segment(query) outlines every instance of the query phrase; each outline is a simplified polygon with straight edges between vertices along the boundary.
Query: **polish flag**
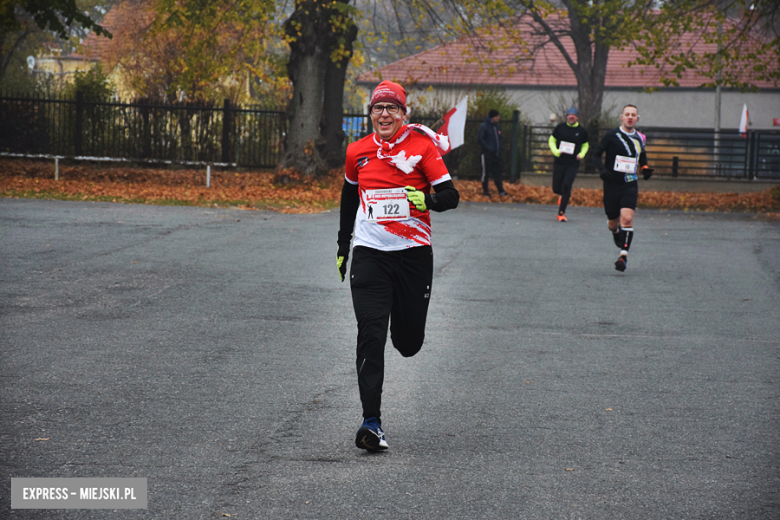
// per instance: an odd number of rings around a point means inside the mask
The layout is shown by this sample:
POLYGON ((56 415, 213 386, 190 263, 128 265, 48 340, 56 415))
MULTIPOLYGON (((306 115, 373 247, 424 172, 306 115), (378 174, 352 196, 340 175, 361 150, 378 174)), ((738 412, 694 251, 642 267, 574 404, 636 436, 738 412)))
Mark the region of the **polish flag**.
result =
POLYGON ((739 127, 739 132, 742 137, 747 137, 747 128, 749 119, 748 110, 746 104, 743 105, 743 107, 739 127))
POLYGON ((448 137, 450 145, 449 149, 445 154, 452 150, 464 144, 464 136, 467 111, 468 96, 466 96, 443 116, 444 122, 442 126, 438 129, 437 133, 448 137))

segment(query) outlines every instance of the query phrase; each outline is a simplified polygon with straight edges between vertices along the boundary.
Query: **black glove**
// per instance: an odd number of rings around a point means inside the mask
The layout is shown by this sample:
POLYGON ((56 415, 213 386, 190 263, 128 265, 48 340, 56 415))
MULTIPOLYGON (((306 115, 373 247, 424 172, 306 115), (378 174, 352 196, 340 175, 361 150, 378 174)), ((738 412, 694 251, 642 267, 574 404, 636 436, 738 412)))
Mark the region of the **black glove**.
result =
POLYGON ((642 167, 642 173, 644 180, 649 180, 649 179, 652 175, 654 171, 654 169, 647 166, 642 167))
POLYGON ((604 181, 608 181, 609 179, 609 172, 605 170, 606 171, 602 171, 599 176, 604 181))

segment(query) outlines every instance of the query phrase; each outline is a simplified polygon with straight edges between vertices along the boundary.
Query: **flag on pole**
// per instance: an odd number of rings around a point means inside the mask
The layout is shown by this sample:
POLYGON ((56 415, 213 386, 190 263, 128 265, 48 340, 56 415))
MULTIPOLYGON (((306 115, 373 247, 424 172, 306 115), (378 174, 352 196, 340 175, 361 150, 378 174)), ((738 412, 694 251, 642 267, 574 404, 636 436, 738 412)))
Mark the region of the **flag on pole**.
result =
POLYGON ((748 110, 746 104, 743 105, 743 107, 739 127, 739 132, 742 137, 747 137, 747 128, 749 120, 748 110))
POLYGON ((448 137, 450 145, 448 152, 464 144, 464 136, 467 111, 468 96, 466 96, 443 116, 444 122, 437 133, 448 137))

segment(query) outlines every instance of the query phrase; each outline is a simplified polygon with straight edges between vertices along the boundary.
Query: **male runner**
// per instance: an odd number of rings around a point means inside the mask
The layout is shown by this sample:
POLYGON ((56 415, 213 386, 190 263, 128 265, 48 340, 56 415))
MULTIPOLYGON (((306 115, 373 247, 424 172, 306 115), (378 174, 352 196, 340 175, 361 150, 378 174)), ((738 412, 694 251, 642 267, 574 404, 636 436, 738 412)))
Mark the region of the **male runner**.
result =
POLYGON ((619 258, 615 263, 615 269, 622 272, 626 269, 628 252, 634 235, 633 220, 638 198, 638 187, 637 172, 640 171, 646 181, 652 176, 653 169, 648 167, 645 149, 645 136, 636 130, 635 126, 639 118, 637 106, 628 104, 624 107, 620 116, 621 126, 617 129, 608 131, 594 151, 592 157, 603 181, 603 202, 608 221, 608 227, 612 233, 615 244, 620 250, 619 258), (606 164, 600 157, 606 152, 606 164))
POLYGON ((567 222, 565 212, 570 198, 573 184, 581 161, 589 150, 588 133, 578 122, 578 110, 572 107, 566 111, 566 121, 558 124, 549 138, 548 144, 554 156, 552 189, 554 193, 560 195, 558 202, 559 206, 557 218, 559 222, 567 222))
POLYGON ((402 86, 389 81, 383 81, 375 88, 370 101, 370 116, 375 132, 348 146, 341 203, 338 239, 337 266, 343 283, 346 272, 351 240, 354 231, 353 259, 349 278, 358 329, 356 367, 364 420, 355 438, 356 447, 372 451, 387 449, 388 445, 381 423, 381 398, 384 375, 384 352, 389 321, 393 345, 405 358, 415 355, 422 348, 433 273, 430 210, 442 211, 458 207, 459 195, 437 148, 446 149, 448 144, 441 146, 442 138, 421 125, 405 125, 406 93, 402 86))

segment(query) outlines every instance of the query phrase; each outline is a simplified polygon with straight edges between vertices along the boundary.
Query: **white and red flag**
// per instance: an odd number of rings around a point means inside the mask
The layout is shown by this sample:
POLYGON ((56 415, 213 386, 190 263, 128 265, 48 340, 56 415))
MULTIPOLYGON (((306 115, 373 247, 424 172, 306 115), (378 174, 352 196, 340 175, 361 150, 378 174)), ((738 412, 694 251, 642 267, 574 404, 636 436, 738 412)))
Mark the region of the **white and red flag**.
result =
POLYGON ((742 137, 747 137, 747 130, 749 119, 748 110, 746 104, 744 104, 743 107, 740 121, 739 126, 739 132, 742 137))
POLYGON ((468 95, 458 102, 456 106, 449 110, 443 117, 444 121, 443 125, 439 128, 437 133, 448 137, 450 146, 446 153, 464 144, 464 136, 467 113, 468 95))

